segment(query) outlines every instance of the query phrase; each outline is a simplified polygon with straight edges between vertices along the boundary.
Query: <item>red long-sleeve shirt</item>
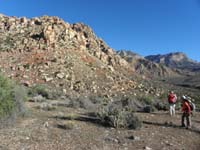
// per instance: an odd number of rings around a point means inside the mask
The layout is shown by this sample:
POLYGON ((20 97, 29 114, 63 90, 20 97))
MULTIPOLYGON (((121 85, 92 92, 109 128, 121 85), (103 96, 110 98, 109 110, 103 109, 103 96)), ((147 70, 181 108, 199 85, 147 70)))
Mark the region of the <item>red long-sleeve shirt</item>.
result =
POLYGON ((182 111, 186 113, 190 113, 191 111, 191 109, 189 103, 186 101, 185 100, 182 104, 182 111))

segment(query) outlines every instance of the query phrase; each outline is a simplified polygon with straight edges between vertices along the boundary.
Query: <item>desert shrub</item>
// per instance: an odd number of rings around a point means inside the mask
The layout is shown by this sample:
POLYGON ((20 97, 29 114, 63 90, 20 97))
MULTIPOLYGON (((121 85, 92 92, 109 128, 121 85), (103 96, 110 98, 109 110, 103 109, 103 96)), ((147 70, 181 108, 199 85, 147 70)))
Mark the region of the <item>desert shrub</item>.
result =
POLYGON ((29 98, 29 102, 42 102, 46 101, 46 98, 41 95, 36 95, 38 96, 35 96, 31 98, 29 98))
POLYGON ((52 90, 47 90, 48 94, 48 99, 57 99, 61 97, 62 97, 63 93, 61 89, 60 90, 58 89, 54 89, 52 90))
POLYGON ((140 128, 142 124, 140 120, 139 120, 137 116, 136 117, 133 111, 129 111, 126 109, 125 109, 119 105, 114 104, 112 103, 113 104, 109 104, 106 106, 102 106, 98 111, 96 114, 99 119, 103 124, 116 128, 122 128, 135 129, 140 128))
POLYGON ((49 96, 49 94, 46 86, 44 85, 38 85, 40 84, 36 85, 30 88, 28 92, 29 95, 32 96, 42 95, 43 97, 48 98, 49 96))
POLYGON ((90 101, 94 104, 100 104, 102 101, 102 97, 100 96, 90 95, 89 100, 90 98, 90 101))
POLYGON ((166 100, 167 100, 168 93, 166 92, 164 92, 160 94, 159 99, 166 100))
POLYGON ((34 86, 29 88, 28 95, 34 97, 40 95, 45 98, 48 99, 56 99, 60 98, 63 94, 62 90, 60 89, 55 88, 53 89, 47 86, 47 85, 42 84, 38 84, 34 86))
POLYGON ((13 86, 11 82, 7 79, 2 76, 0 76, 0 116, 3 117, 6 115, 9 115, 13 109, 15 104, 14 103, 13 92, 12 88, 13 90, 13 86))
POLYGON ((157 110, 162 110, 166 111, 168 109, 168 105, 166 103, 160 102, 156 102, 158 103, 154 103, 156 104, 154 105, 157 110))
POLYGON ((68 106, 74 108, 81 108, 89 110, 94 110, 95 108, 95 104, 93 104, 89 98, 81 97, 75 99, 71 99, 68 106))
POLYGON ((43 102, 45 103, 42 103, 36 107, 36 108, 46 111, 51 111, 56 110, 57 107, 52 104, 53 103, 49 103, 43 102))
POLYGON ((77 99, 70 99, 69 104, 68 106, 72 108, 80 108, 81 106, 79 105, 81 105, 79 100, 77 99))
POLYGON ((135 112, 138 111, 141 106, 140 103, 139 104, 135 97, 131 96, 127 96, 123 97, 125 96, 121 97, 121 100, 120 100, 122 104, 122 107, 126 109, 127 111, 131 111, 135 112))
POLYGON ((64 130, 72 130, 74 128, 75 124, 75 123, 71 121, 67 121, 69 122, 61 123, 57 124, 57 127, 64 130))
POLYGON ((74 98, 70 98, 69 107, 76 108, 81 108, 86 109, 92 111, 96 110, 97 106, 100 105, 105 105, 109 102, 108 101, 106 98, 102 97, 100 97, 92 95, 93 96, 89 95, 89 96, 84 95, 80 95, 79 97, 74 98))
POLYGON ((9 35, 5 37, 5 39, 0 41, 0 50, 2 51, 9 50, 14 47, 14 41, 11 35, 9 35))
POLYGON ((144 95, 139 97, 138 96, 138 100, 141 102, 145 103, 147 105, 151 105, 153 102, 153 100, 151 96, 148 96, 144 95))
POLYGON ((22 114, 26 111, 25 110, 23 103, 24 105, 24 100, 25 100, 27 96, 26 94, 26 90, 25 89, 21 87, 16 85, 10 80, 6 78, 1 75, 0 76, 0 116, 1 126, 2 126, 8 122, 12 122, 15 121, 16 116, 20 115, 18 114, 22 114))
POLYGON ((95 107, 96 105, 94 103, 93 104, 89 98, 84 98, 80 99, 79 97, 80 105, 80 107, 88 110, 93 110, 97 107, 95 107))
POLYGON ((149 113, 153 112, 157 109, 153 106, 155 105, 146 105, 143 109, 144 112, 149 113))

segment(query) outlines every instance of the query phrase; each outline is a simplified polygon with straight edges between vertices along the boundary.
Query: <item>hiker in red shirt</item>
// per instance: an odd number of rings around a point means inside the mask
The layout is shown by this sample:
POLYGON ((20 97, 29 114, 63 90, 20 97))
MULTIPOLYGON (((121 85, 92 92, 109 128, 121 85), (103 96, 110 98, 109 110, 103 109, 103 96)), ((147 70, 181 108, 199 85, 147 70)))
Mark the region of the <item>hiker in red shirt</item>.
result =
POLYGON ((186 127, 187 129, 191 127, 191 109, 189 103, 189 102, 186 97, 187 96, 182 96, 182 113, 183 111, 182 117, 181 124, 182 122, 182 127, 186 127), (186 117, 187 127, 185 124, 185 119, 186 117))
POLYGON ((168 96, 169 110, 170 116, 174 116, 175 114, 175 109, 177 97, 176 94, 175 95, 173 91, 170 91, 168 95, 168 96))

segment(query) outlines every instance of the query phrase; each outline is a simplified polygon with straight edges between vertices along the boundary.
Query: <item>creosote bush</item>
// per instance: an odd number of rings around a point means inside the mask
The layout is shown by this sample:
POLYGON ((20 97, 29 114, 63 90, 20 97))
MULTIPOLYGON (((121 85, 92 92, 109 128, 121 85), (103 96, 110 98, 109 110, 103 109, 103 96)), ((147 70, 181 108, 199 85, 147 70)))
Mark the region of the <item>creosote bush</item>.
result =
POLYGON ((144 112, 149 113, 154 112, 156 109, 154 105, 146 105, 143 109, 144 112))
POLYGON ((43 97, 48 98, 49 96, 49 94, 46 87, 43 85, 36 85, 32 87, 31 87, 28 92, 29 95, 32 96, 42 95, 43 97))
POLYGON ((101 107, 96 114, 97 114, 97 116, 104 125, 107 125, 116 128, 120 128, 135 129, 140 128, 142 125, 142 123, 134 113, 134 111, 132 111, 129 109, 124 108, 119 105, 117 105, 112 103, 101 107))
POLYGON ((11 122, 15 121, 16 116, 20 115, 18 114, 23 114, 25 111, 24 104, 23 106, 25 98, 27 97, 25 89, 24 89, 21 87, 16 85, 10 80, 6 78, 1 75, 0 76, 0 120, 1 126, 8 123, 9 122, 11 122))
POLYGON ((155 108, 158 110, 162 110, 166 111, 168 108, 168 104, 166 103, 161 102, 157 102, 155 105, 155 108))
POLYGON ((29 96, 31 97, 35 97, 39 95, 41 95, 43 98, 48 99, 56 99, 62 96, 62 93, 63 95, 61 88, 60 90, 56 88, 54 89, 53 89, 48 86, 44 84, 37 84, 34 86, 29 88, 28 93, 29 96))
POLYGON ((149 96, 144 95, 139 97, 138 96, 138 100, 145 103, 146 105, 150 105, 154 102, 152 100, 153 98, 149 96))

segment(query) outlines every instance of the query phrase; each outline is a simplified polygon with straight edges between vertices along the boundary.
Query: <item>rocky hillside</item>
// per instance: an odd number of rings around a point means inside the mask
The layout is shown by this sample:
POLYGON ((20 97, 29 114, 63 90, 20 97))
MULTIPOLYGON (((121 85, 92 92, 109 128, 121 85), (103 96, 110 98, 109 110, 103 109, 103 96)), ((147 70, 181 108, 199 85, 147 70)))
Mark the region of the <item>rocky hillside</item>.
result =
POLYGON ((164 92, 160 83, 154 85, 152 81, 148 80, 154 77, 171 76, 174 72, 163 65, 157 64, 130 52, 116 52, 111 48, 101 39, 97 37, 90 27, 81 23, 70 24, 57 17, 42 16, 29 19, 24 17, 23 18, 11 17, 0 15, 0 64, 1 72, 6 75, 24 85, 31 87, 38 84, 44 84, 51 88, 51 90, 56 90, 66 95, 66 96, 71 95, 79 96, 83 95, 93 95, 111 97, 121 95, 138 95, 151 94, 160 96, 164 92), (140 78, 142 73, 144 78, 140 78))
POLYGON ((138 74, 143 75, 143 77, 161 77, 174 76, 178 74, 173 70, 162 64, 158 63, 156 63, 141 56, 131 51, 128 51, 122 50, 117 52, 120 56, 126 60, 138 74))
POLYGON ((200 70, 200 63, 199 63, 188 58, 185 54, 180 52, 175 52, 177 53, 171 53, 163 55, 154 55, 146 56, 145 58, 151 61, 158 63, 163 64, 167 66, 172 68, 176 68, 186 70, 193 71, 195 72, 200 70))
POLYGON ((28 19, 24 17, 22 18, 11 17, 0 15, 0 67, 2 72, 10 77, 27 86, 31 86, 37 84, 46 84, 67 94, 71 93, 80 94, 82 93, 87 94, 100 94, 111 95, 115 93, 122 93, 130 90, 133 94, 133 89, 137 88, 138 84, 134 78, 134 69, 112 49, 101 39, 96 36, 90 27, 81 23, 70 24, 57 17, 51 17, 45 16, 28 19))

